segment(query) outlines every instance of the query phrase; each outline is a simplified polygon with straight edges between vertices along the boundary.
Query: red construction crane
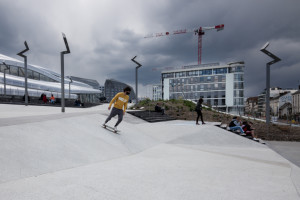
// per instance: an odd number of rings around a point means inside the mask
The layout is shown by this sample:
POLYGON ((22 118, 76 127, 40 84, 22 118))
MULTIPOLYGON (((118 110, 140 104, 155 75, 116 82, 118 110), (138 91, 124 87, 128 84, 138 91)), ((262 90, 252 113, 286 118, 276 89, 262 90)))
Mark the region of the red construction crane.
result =
POLYGON ((206 34, 205 33, 205 31, 210 30, 217 29, 215 30, 219 31, 224 29, 224 24, 221 24, 216 26, 210 27, 202 27, 195 29, 186 29, 178 30, 171 32, 166 32, 150 34, 144 37, 144 38, 148 38, 164 36, 174 35, 181 34, 189 33, 193 33, 196 35, 198 35, 198 64, 201 64, 202 45, 202 35, 206 34))

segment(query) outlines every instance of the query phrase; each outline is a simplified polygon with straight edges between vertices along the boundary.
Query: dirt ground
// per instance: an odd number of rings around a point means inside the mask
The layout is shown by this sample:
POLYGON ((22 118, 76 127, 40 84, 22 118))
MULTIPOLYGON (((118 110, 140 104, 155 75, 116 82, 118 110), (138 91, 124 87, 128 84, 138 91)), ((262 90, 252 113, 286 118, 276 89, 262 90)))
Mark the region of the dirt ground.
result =
MULTIPOLYGON (((134 109, 149 110, 153 110, 157 102, 165 108, 165 113, 170 116, 174 117, 181 120, 196 120, 197 115, 195 111, 195 105, 191 102, 180 100, 161 101, 157 101, 143 100, 138 105, 134 106, 134 109)), ((255 129, 255 134, 260 138, 265 140, 276 141, 300 141, 300 127, 294 127, 287 125, 279 125, 271 124, 269 128, 265 122, 254 120, 246 120, 252 122, 255 129)), ((211 122, 219 122, 223 124, 229 124, 233 116, 220 113, 214 111, 209 108, 203 108, 202 112, 203 114, 204 121, 211 122)), ((244 121, 246 119, 241 119, 244 121)))

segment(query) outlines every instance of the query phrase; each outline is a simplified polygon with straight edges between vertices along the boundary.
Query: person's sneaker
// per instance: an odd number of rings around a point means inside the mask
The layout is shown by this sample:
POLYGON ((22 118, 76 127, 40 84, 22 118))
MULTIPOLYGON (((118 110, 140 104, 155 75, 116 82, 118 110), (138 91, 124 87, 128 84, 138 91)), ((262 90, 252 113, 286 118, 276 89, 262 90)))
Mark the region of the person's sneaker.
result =
POLYGON ((101 127, 106 128, 106 124, 105 123, 101 125, 103 126, 101 127))
POLYGON ((114 132, 117 132, 118 131, 116 125, 114 128, 114 132))
POLYGON ((240 133, 241 136, 245 136, 247 134, 243 133, 240 133))
POLYGON ((254 137, 253 139, 254 141, 258 141, 260 140, 254 137))

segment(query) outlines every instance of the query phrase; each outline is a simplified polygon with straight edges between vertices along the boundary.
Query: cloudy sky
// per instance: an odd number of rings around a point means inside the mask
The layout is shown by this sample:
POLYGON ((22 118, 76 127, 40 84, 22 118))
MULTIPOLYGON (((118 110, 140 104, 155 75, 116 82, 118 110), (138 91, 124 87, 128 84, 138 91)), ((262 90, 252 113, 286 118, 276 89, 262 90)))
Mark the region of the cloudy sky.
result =
POLYGON ((244 61, 246 65, 245 74, 245 97, 258 95, 265 88, 265 63, 271 60, 259 50, 268 40, 270 43, 269 50, 282 59, 282 61, 273 65, 271 71, 271 87, 278 86, 284 88, 297 88, 300 80, 300 0, 294 0, 163 0, 157 1, 147 0, 16 0, 0 0, 0 53, 14 58, 21 59, 16 54, 24 49, 24 40, 28 43, 30 50, 27 54, 29 63, 39 65, 60 73, 60 52, 65 49, 61 33, 65 32, 72 53, 65 56, 65 74, 98 80, 102 86, 106 78, 113 78, 135 86, 135 65, 130 59, 137 55, 136 60, 144 66, 139 69, 140 96, 146 95, 144 86, 160 82, 160 69, 167 67, 178 67, 190 64, 197 64, 197 38, 192 33, 172 36, 147 39, 143 37, 150 33, 170 31, 186 28, 190 29, 225 24, 224 30, 219 32, 209 30, 203 37, 202 63, 244 61))

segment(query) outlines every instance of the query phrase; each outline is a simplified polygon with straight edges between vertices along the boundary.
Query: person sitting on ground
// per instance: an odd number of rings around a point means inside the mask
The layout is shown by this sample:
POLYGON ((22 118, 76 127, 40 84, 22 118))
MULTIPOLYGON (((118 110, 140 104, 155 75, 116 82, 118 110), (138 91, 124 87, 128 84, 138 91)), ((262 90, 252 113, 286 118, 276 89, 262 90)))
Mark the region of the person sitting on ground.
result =
POLYGON ((160 106, 160 103, 157 103, 155 107, 155 111, 157 112, 161 112, 163 116, 164 114, 164 108, 160 106))
POLYGON ((54 104, 55 102, 55 96, 54 98, 53 94, 51 94, 50 101, 50 102, 54 104))
POLYGON ((238 119, 235 115, 232 120, 229 124, 230 131, 231 130, 233 131, 240 130, 241 134, 241 135, 245 135, 243 128, 241 126, 240 121, 238 121, 238 119))
POLYGON ((47 97, 46 94, 43 93, 42 96, 42 100, 46 105, 47 101, 47 97))
POLYGON ((244 131, 246 135, 251 135, 254 141, 255 140, 257 141, 258 140, 257 137, 254 132, 253 123, 251 122, 248 123, 246 120, 244 123, 243 121, 243 126, 242 126, 244 131))
POLYGON ((81 106, 81 102, 79 98, 77 98, 74 103, 76 104, 74 105, 80 107, 81 106))

